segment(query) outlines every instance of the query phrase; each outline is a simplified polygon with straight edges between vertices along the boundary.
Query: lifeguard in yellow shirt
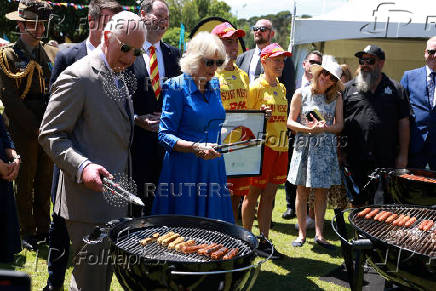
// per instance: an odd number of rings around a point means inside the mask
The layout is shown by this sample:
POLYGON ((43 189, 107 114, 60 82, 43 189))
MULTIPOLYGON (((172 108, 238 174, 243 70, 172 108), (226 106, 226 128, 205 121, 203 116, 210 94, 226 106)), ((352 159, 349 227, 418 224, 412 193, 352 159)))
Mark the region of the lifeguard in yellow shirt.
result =
MULTIPOLYGON (((246 36, 244 30, 237 30, 227 21, 216 26, 211 33, 217 35, 221 40, 225 46, 228 60, 227 66, 222 70, 216 71, 215 76, 219 79, 222 103, 225 110, 246 110, 247 106, 249 89, 249 79, 247 74, 236 66, 235 61, 238 54, 238 38, 246 36)), ((250 178, 228 178, 228 188, 233 191, 232 198, 232 204, 235 221, 238 219, 238 207, 241 197, 248 194, 249 188, 250 178)), ((232 133, 231 137, 233 138, 239 135, 232 133)))
MULTIPOLYGON (((281 75, 284 67, 284 61, 286 57, 291 56, 291 53, 282 49, 277 43, 272 43, 261 50, 261 63, 264 69, 264 74, 260 75, 251 85, 249 90, 248 109, 263 110, 268 107, 272 114, 268 117, 266 140, 264 151, 262 166, 262 173, 260 177, 251 178, 251 183, 248 195, 245 197, 242 208, 242 217, 243 225, 246 229, 251 230, 253 223, 255 211, 255 207, 257 200, 260 194, 260 201, 257 215, 260 232, 268 237, 271 222, 273 201, 279 185, 285 183, 287 175, 288 159, 287 118, 287 111, 288 103, 286 97, 286 90, 283 84, 279 83, 278 79, 281 75)), ((271 246, 265 241, 261 241, 257 250, 258 255, 266 257, 273 251, 273 259, 280 259, 282 256, 275 248, 271 249, 271 246)))

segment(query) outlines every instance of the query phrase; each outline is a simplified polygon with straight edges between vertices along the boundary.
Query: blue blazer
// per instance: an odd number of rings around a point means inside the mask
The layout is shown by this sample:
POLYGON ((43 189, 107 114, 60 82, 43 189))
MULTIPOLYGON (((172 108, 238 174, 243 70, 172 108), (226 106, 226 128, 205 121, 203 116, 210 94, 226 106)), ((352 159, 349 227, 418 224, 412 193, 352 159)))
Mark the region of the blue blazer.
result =
POLYGON ((84 41, 64 49, 58 52, 56 56, 53 70, 51 75, 50 82, 50 87, 56 80, 61 73, 69 66, 73 64, 73 63, 87 55, 86 40, 84 41))
POLYGON ((429 141, 432 154, 436 153, 436 107, 432 108, 427 86, 427 75, 426 66, 420 68, 405 72, 401 81, 401 85, 405 88, 409 95, 412 112, 412 116, 410 120, 411 131, 410 146, 410 153, 412 154, 419 153, 423 148, 425 143, 429 141))

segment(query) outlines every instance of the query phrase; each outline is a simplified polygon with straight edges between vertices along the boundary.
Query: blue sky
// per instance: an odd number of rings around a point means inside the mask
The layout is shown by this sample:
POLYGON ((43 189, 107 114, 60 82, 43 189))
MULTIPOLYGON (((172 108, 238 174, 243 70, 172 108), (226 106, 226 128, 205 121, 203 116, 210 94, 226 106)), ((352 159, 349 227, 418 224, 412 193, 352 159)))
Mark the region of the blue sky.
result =
MULTIPOLYGON (((285 10, 291 10, 293 6, 293 0, 221 0, 232 6, 232 13, 239 18, 249 18, 253 16, 259 16, 279 12, 285 10)), ((308 14, 313 16, 322 14, 323 11, 327 12, 344 3, 348 0, 297 0, 297 15, 308 14)))

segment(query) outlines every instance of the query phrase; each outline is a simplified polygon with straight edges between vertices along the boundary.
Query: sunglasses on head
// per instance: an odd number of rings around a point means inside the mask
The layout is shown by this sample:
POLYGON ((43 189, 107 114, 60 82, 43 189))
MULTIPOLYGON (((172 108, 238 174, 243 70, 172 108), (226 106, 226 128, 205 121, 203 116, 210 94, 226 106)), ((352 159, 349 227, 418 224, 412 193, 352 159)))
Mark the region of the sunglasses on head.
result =
POLYGON ((315 65, 313 64, 320 65, 321 65, 321 62, 314 60, 309 60, 307 61, 311 64, 309 65, 315 65))
POLYGON ((321 73, 322 74, 326 77, 330 77, 328 78, 333 82, 337 82, 338 80, 339 79, 328 71, 324 69, 321 73))
POLYGON ((252 30, 256 32, 256 31, 261 30, 259 31, 264 32, 269 30, 271 29, 265 26, 254 26, 253 25, 252 30))
POLYGON ((428 49, 426 50, 427 54, 432 55, 434 55, 436 52, 436 50, 434 49, 428 49))
POLYGON ((374 65, 376 63, 376 59, 374 58, 359 58, 359 64, 362 65, 368 64, 369 65, 374 65))
POLYGON ((223 60, 218 60, 208 59, 204 59, 205 65, 209 67, 213 66, 215 63, 217 67, 219 67, 223 65, 225 61, 223 60))
POLYGON ((114 35, 118 42, 119 43, 121 52, 126 53, 130 52, 133 48, 134 52, 135 53, 133 53, 135 57, 139 56, 145 53, 144 49, 142 48, 136 48, 132 47, 127 44, 121 42, 116 35, 114 35))

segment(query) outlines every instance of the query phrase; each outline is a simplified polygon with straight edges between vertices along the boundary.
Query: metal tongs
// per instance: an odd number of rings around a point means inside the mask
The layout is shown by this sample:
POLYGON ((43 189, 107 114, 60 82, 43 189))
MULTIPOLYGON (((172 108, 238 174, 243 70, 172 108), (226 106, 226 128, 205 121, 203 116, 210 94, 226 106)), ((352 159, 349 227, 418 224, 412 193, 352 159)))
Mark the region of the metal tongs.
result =
POLYGON ((111 205, 115 207, 125 207, 128 203, 132 203, 141 206, 145 206, 141 199, 135 195, 130 192, 137 188, 132 180, 124 177, 117 182, 106 177, 102 177, 103 187, 104 190, 103 193, 105 200, 111 205))
POLYGON ((250 147, 257 146, 262 144, 266 141, 262 139, 248 139, 250 140, 241 141, 233 143, 228 144, 218 145, 214 147, 215 150, 221 153, 227 153, 239 150, 245 149, 250 147))

